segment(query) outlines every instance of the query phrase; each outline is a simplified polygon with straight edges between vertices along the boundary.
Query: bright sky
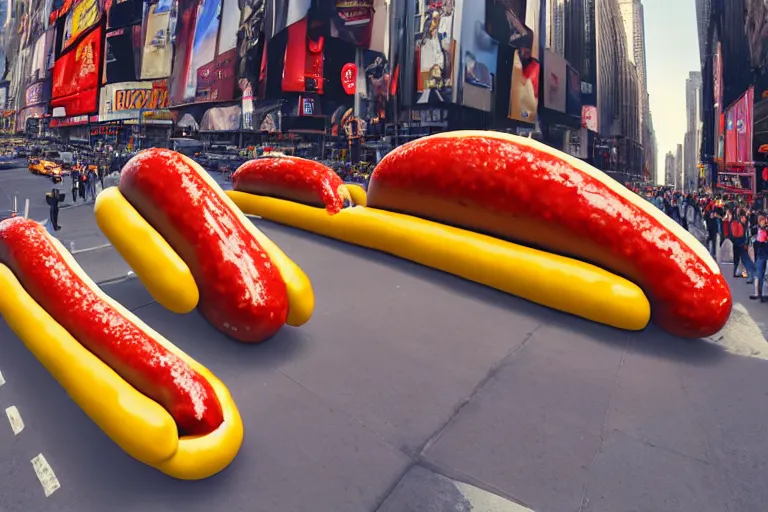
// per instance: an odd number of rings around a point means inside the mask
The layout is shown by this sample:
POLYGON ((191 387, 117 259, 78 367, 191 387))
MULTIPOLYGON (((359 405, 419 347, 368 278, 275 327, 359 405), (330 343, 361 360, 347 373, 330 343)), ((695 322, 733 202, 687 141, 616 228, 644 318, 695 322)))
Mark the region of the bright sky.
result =
POLYGON ((677 144, 683 144, 686 124, 685 82, 690 71, 700 71, 700 64, 695 7, 695 0, 643 0, 645 21, 647 75, 651 109, 658 148, 657 172, 663 179, 665 154, 669 151, 675 152, 677 144))

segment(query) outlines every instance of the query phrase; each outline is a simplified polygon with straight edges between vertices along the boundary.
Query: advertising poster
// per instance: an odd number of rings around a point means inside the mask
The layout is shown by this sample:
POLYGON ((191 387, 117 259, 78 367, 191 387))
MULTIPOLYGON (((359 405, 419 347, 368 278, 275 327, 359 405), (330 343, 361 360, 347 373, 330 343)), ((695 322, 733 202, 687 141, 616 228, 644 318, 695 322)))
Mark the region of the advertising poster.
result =
POLYGON ((752 160, 752 130, 754 93, 754 89, 750 88, 740 100, 736 103, 736 138, 737 142, 736 157, 736 162, 742 164, 749 164, 752 160))
POLYGON ((270 38, 284 29, 306 17, 309 10, 312 4, 312 0, 282 0, 278 1, 273 1, 271 6, 273 10, 271 18, 273 24, 270 38))
POLYGON ((33 106, 41 103, 45 100, 44 95, 44 82, 39 82, 32 85, 27 88, 25 94, 25 106, 33 106))
POLYGON ((141 67, 140 78, 144 80, 151 79, 167 78, 171 73, 172 57, 173 55, 169 32, 171 6, 169 0, 163 0, 150 6, 146 9, 144 41, 142 46, 141 67))
POLYGON ((167 80, 160 80, 156 81, 133 82, 110 84, 105 86, 101 89, 99 115, 99 121, 104 122, 138 118, 142 111, 150 111, 165 110, 169 107, 167 80))
POLYGON ((387 105, 388 107, 391 76, 388 61, 384 55, 378 52, 366 51, 364 54, 364 63, 363 74, 366 86, 365 91, 365 96, 367 104, 366 121, 370 124, 378 124, 384 122, 387 117, 387 105))
POLYGON ((137 57, 141 59, 141 53, 136 51, 136 47, 141 48, 142 25, 134 25, 108 31, 105 40, 105 48, 104 71, 102 78, 103 83, 135 82, 138 77, 137 69, 139 65, 136 61, 137 57))
POLYGON ((250 86, 257 81, 260 69, 263 50, 263 38, 264 20, 266 9, 266 0, 245 0, 242 6, 237 35, 238 59, 238 77, 248 79, 251 83, 247 85, 250 86))
POLYGON ((98 91, 99 67, 101 61, 102 49, 102 28, 97 27, 80 41, 74 49, 57 60, 53 70, 52 97, 51 106, 63 108, 67 117, 95 112, 97 108, 96 100, 98 91))
POLYGON ((582 126, 588 130, 596 133, 599 131, 598 114, 597 107, 595 106, 584 105, 582 108, 582 126))
POLYGON ((196 96, 199 71, 204 67, 213 63, 216 55, 216 42, 219 29, 222 0, 201 0, 199 4, 194 22, 194 28, 191 48, 190 63, 186 71, 183 101, 190 102, 194 100, 196 96))
POLYGON ((337 38, 358 46, 366 48, 370 47, 373 26, 374 12, 374 0, 333 0, 329 3, 331 7, 327 17, 330 21, 330 33, 331 37, 337 38))
POLYGON ((544 107, 553 110, 560 112, 565 113, 567 108, 567 72, 568 66, 566 60, 561 56, 549 50, 545 50, 544 65, 544 107))
POLYGON ((191 60, 193 36, 195 31, 196 0, 175 0, 178 16, 175 30, 168 30, 172 37, 174 53, 171 78, 169 82, 171 105, 185 104, 184 97, 187 73, 190 66, 191 60))
POLYGON ((518 48, 533 48, 533 40, 534 34, 526 20, 526 0, 486 0, 485 23, 485 29, 499 44, 503 44, 518 48))
POLYGON ((567 100, 566 113, 570 116, 577 118, 581 117, 582 106, 581 93, 581 82, 579 73, 573 66, 567 65, 567 100))
POLYGON ((726 118, 725 137, 725 159, 726 163, 736 163, 737 159, 736 154, 737 141, 736 140, 736 117, 735 106, 727 111, 725 118, 726 118))
POLYGON ((206 111, 203 116, 200 125, 200 131, 235 131, 240 129, 241 117, 241 107, 237 105, 232 106, 212 108, 206 111))
POLYGON ((99 21, 101 14, 99 0, 80 0, 71 10, 65 22, 65 28, 64 37, 62 41, 62 47, 67 48, 73 44, 79 37, 99 21))
POLYGON ((454 101, 454 79, 455 73, 454 67, 456 52, 458 45, 456 40, 460 27, 454 27, 454 16, 457 0, 416 0, 421 3, 422 13, 421 30, 416 35, 416 57, 418 73, 416 83, 417 97, 416 104, 436 104, 454 101))
POLYGON ((723 126, 723 122, 718 122, 722 117, 724 109, 722 103, 723 99, 722 70, 722 47, 720 42, 718 41, 713 59, 713 83, 715 106, 715 157, 722 160, 724 156, 723 126))
MULTIPOLYGON (((538 107, 538 94, 541 69, 539 57, 539 43, 536 31, 539 25, 540 3, 531 0, 525 6, 525 15, 526 37, 519 38, 514 57, 510 90, 510 101, 508 118, 532 124, 536 122, 536 114, 538 107)), ((523 13, 512 13, 508 11, 507 20, 515 17, 520 18, 523 13)), ((507 5, 514 3, 507 0, 507 5)))
POLYGON ((485 3, 480 2, 462 11, 462 26, 461 43, 463 78, 461 103, 466 106, 490 112, 492 103, 492 95, 498 55, 498 43, 486 31, 484 27, 486 16, 486 7, 485 3))

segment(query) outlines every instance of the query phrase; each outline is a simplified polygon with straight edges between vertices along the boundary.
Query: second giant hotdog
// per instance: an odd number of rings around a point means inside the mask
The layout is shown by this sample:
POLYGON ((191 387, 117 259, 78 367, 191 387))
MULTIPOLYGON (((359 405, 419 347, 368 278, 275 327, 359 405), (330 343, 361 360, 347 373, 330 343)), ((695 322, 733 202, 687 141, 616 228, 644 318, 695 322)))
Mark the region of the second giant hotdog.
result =
POLYGON ((340 179, 333 170, 310 160, 280 157, 254 160, 242 165, 233 176, 234 190, 229 195, 244 212, 354 244, 385 252, 469 279, 559 310, 620 328, 636 330, 646 327, 650 316, 650 306, 642 291, 633 283, 587 263, 525 247, 484 235, 410 216, 359 206, 338 210, 345 198, 344 187, 358 205, 366 202, 364 190, 349 185, 343 187, 340 179))
POLYGON ((109 189, 99 196, 95 209, 98 225, 131 265, 155 298, 171 310, 184 313, 196 307, 211 324, 231 337, 244 342, 260 342, 272 336, 285 324, 300 325, 308 321, 314 306, 311 284, 304 273, 242 214, 199 165, 179 153, 161 149, 150 149, 137 154, 123 168, 118 189, 109 189))
POLYGON ((208 371, 104 293, 92 282, 58 241, 49 236, 41 225, 22 217, 0 222, 0 312, 12 329, 66 390, 75 402, 122 448, 132 456, 173 476, 184 479, 197 479, 209 476, 226 467, 238 452, 244 434, 240 416, 225 386, 208 371))
POLYGON ((718 332, 729 318, 732 302, 729 288, 716 263, 702 244, 662 212, 603 173, 575 158, 530 139, 493 132, 466 131, 441 134, 420 139, 400 147, 385 157, 373 172, 368 192, 369 207, 405 213, 527 244, 594 263, 631 280, 642 287, 651 300, 653 321, 665 330, 680 337, 706 337, 718 332))

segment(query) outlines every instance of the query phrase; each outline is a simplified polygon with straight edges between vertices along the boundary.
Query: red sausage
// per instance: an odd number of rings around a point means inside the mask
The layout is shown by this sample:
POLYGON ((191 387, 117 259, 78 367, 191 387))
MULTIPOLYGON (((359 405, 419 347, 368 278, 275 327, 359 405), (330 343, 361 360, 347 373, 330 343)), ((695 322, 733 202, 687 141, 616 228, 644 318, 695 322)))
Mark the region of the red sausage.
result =
POLYGON ((184 361, 164 347, 105 300, 80 276, 82 269, 70 267, 41 225, 19 217, 0 222, 0 260, 11 269, 30 296, 79 342, 139 391, 162 405, 172 416, 183 434, 202 435, 212 432, 223 422, 222 410, 211 384, 184 361))
POLYGON ((163 149, 151 149, 142 152, 131 159, 123 169, 119 186, 120 191, 145 219, 164 237, 190 268, 200 291, 199 308, 203 316, 215 327, 239 341, 255 343, 263 341, 274 335, 285 323, 288 313, 288 298, 286 286, 279 271, 266 252, 236 214, 213 187, 199 174, 205 172, 191 160, 178 153, 163 149))
POLYGON ((401 146, 383 159, 373 173, 368 192, 368 207, 401 212, 520 242, 591 262, 630 279, 642 287, 651 299, 654 323, 672 334, 688 338, 706 337, 717 333, 729 319, 732 303, 729 288, 716 263, 696 239, 655 207, 597 170, 574 158, 530 139, 487 132, 456 132, 427 137, 401 146))
POLYGON ((237 191, 279 198, 314 206, 323 207, 332 215, 338 213, 344 206, 344 200, 348 198, 348 194, 340 177, 330 168, 318 162, 297 157, 282 156, 255 159, 241 165, 233 175, 233 188, 237 191))

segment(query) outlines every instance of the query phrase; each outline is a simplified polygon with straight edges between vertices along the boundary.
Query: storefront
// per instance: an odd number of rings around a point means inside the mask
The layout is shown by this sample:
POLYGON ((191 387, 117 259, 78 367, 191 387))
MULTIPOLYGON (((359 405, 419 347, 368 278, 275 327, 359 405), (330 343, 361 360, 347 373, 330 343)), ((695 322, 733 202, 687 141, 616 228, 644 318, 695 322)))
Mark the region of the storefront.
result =
POLYGON ((106 125, 108 133, 98 135, 113 139, 112 144, 128 146, 136 149, 150 147, 165 147, 171 134, 172 115, 168 107, 168 92, 167 79, 150 81, 128 82, 108 84, 101 88, 99 105, 98 126, 99 130, 106 125))

